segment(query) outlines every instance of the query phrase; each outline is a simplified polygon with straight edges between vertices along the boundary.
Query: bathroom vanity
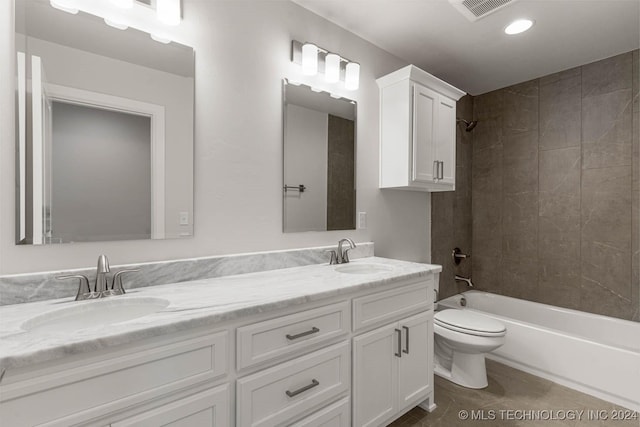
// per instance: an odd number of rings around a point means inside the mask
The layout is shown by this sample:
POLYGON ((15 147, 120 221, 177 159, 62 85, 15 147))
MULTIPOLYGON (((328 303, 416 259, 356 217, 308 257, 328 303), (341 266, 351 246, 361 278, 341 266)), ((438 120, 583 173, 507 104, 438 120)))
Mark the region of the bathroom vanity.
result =
MULTIPOLYGON (((0 309, 0 369, 5 373, 0 384, 0 420, 11 426, 43 425, 52 426, 91 425, 120 427, 165 425, 186 426, 319 426, 384 426, 418 404, 428 410, 433 409, 433 295, 441 267, 372 257, 341 265, 315 265, 135 289, 124 295, 96 301, 75 302, 67 299, 6 306, 0 309), (89 321, 77 326, 67 324, 58 331, 47 328, 47 318, 56 326, 61 311, 82 320, 83 312, 98 313, 98 305, 119 299, 146 307, 147 302, 167 300, 168 306, 159 305, 155 312, 123 322, 104 320, 93 327, 89 321)), ((128 311, 119 306, 113 313, 128 311)))

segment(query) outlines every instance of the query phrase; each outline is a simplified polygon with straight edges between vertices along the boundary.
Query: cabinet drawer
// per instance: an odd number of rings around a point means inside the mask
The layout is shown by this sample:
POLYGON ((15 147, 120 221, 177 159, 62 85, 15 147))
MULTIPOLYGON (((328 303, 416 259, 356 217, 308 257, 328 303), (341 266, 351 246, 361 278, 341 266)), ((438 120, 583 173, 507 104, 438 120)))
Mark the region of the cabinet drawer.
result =
POLYGON ((110 424, 111 427, 146 427, 167 426, 173 427, 202 426, 208 426, 225 427, 229 425, 229 386, 225 385, 201 392, 124 420, 110 424))
POLYGON ((350 385, 350 343, 344 342, 259 372, 237 381, 237 426, 242 427, 256 426, 263 427, 280 425, 290 419, 294 419, 349 391, 350 385))
POLYGON ((259 323, 238 328, 237 333, 237 359, 238 369, 243 369, 270 360, 310 348, 314 345, 348 333, 350 329, 349 320, 349 302, 340 303, 302 312, 259 323))
POLYGON ((353 323, 354 331, 385 322, 396 320, 407 314, 421 309, 423 310, 432 308, 433 296, 433 278, 429 278, 424 281, 414 285, 406 286, 387 291, 353 299, 353 323))
POLYGON ((311 415, 296 423, 291 425, 290 427, 351 427, 350 406, 349 398, 345 398, 318 411, 311 415))
POLYGON ((98 357, 89 363, 61 370, 50 369, 42 375, 2 386, 0 397, 0 420, 13 427, 38 425, 55 426, 69 426, 92 418, 102 416, 147 401, 189 386, 225 375, 227 371, 228 332, 198 336, 177 342, 141 347, 131 346, 114 357, 102 359, 98 357))

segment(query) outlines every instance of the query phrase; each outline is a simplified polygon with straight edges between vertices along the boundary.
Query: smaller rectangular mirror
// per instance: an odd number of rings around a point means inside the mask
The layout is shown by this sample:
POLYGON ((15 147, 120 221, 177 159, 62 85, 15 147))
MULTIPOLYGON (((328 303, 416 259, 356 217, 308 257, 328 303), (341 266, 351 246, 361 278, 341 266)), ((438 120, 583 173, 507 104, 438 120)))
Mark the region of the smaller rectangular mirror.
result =
POLYGON ((356 188, 355 184, 356 160, 356 120, 357 104, 353 100, 332 97, 329 93, 315 91, 304 85, 296 85, 284 79, 284 103, 283 108, 284 120, 283 151, 284 155, 283 208, 283 232, 343 230, 355 229, 356 211, 356 188))

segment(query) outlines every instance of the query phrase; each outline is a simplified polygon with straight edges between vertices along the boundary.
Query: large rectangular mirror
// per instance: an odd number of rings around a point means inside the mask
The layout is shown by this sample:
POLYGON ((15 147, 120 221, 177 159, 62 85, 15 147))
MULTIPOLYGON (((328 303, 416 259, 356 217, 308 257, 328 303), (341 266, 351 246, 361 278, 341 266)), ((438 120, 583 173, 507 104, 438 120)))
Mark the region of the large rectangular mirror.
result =
POLYGON ((15 16, 17 74, 16 79, 16 243, 21 244, 38 244, 143 239, 181 238, 193 236, 193 119, 195 72, 193 48, 166 40, 154 41, 149 34, 131 28, 123 30, 107 25, 103 19, 87 13, 67 13, 51 6, 49 0, 15 0, 15 16))
POLYGON ((336 98, 328 93, 315 91, 307 86, 294 84, 284 80, 284 138, 283 228, 284 232, 343 230, 355 229, 356 207, 356 188, 355 184, 356 116, 357 107, 354 101, 343 98, 336 98))

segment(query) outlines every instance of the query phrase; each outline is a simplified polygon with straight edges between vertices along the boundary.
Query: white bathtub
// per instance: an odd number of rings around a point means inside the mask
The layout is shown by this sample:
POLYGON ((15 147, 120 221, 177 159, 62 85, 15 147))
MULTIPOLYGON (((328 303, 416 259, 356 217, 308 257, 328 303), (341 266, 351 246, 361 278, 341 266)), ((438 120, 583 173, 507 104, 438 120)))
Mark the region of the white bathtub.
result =
POLYGON ((505 345, 486 356, 491 359, 633 410, 640 411, 640 323, 629 321, 478 291, 470 291, 444 299, 438 303, 439 309, 448 308, 473 310, 503 322, 507 328, 505 345), (460 300, 465 297, 467 307, 461 307, 460 300))

